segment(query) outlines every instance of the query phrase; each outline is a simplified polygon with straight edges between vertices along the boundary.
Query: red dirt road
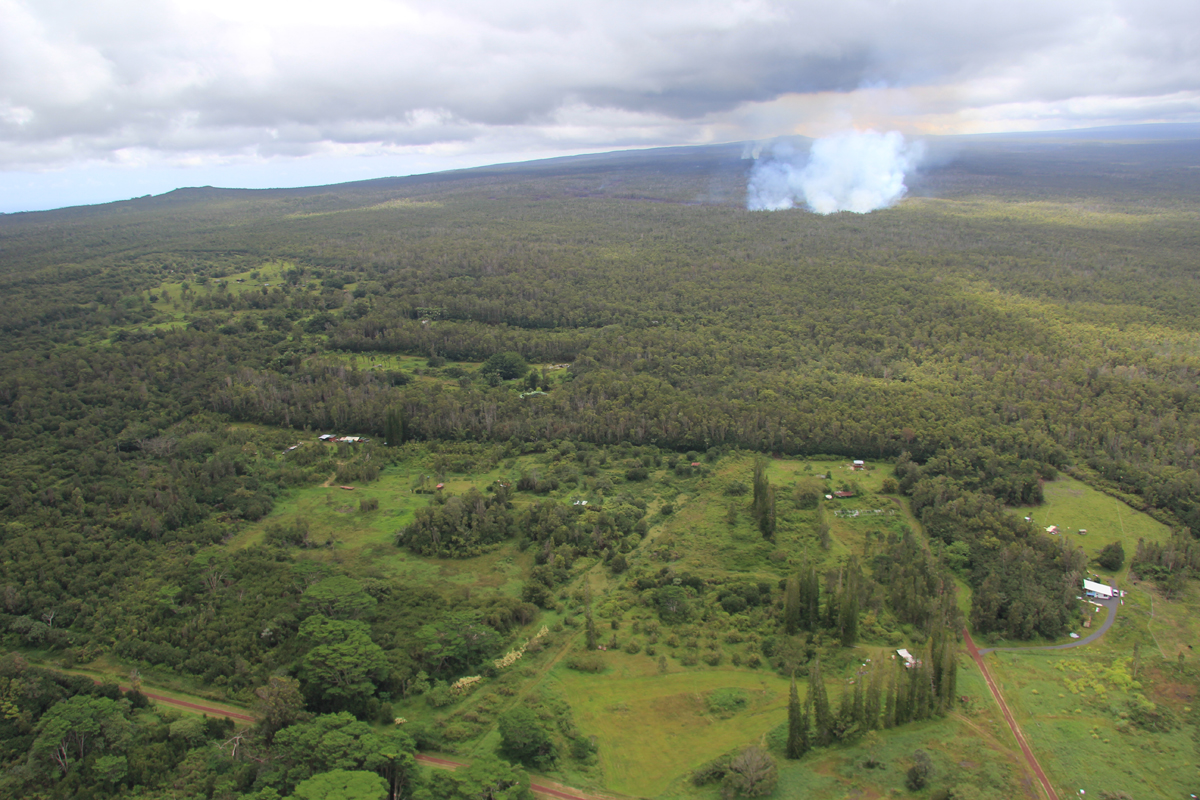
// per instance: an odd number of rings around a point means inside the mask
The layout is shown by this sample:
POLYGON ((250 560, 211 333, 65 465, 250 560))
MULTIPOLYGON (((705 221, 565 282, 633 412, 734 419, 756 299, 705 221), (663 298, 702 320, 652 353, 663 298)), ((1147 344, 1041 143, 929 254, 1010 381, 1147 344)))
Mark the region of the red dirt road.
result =
MULTIPOLYGON (((225 717, 236 720, 248 722, 255 722, 253 717, 235 712, 175 699, 143 691, 143 695, 149 699, 156 701, 165 705, 196 711, 216 717, 225 717)), ((131 691, 131 686, 118 685, 119 690, 123 693, 131 691)), ((95 683, 100 684, 100 680, 94 680, 95 683)))
POLYGON ((1025 758, 1031 769, 1040 782, 1050 800, 1060 800, 1038 762, 988 670, 979 652, 968 631, 964 628, 963 632, 968 649, 984 677, 993 696, 999 706, 1023 753, 1025 758))
MULTIPOLYGON (((174 699, 142 691, 143 695, 152 700, 171 706, 189 709, 216 717, 227 717, 231 719, 248 722, 255 722, 254 717, 234 712, 174 699)), ((121 691, 128 691, 129 687, 121 686, 121 691)))

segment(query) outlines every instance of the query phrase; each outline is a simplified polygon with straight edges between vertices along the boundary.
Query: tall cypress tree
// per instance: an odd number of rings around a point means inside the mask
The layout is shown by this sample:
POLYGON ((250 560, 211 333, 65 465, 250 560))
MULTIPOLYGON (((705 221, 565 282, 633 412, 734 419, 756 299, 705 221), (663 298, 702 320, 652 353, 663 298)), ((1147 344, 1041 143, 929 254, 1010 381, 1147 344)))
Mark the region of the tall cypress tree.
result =
POLYGON ((880 716, 882 708, 882 687, 883 673, 878 664, 873 662, 870 672, 870 680, 865 697, 863 718, 864 726, 869 730, 877 729, 881 724, 880 716))
POLYGON ((838 624, 840 632, 842 646, 851 647, 856 644, 858 631, 859 589, 861 578, 861 571, 856 557, 852 556, 846 569, 841 596, 838 624))
POLYGON ((860 679, 855 684, 852 711, 852 721, 860 730, 864 727, 865 709, 865 702, 864 681, 860 679))
POLYGON ((768 484, 766 488, 765 496, 765 500, 759 522, 760 531, 767 540, 774 540, 776 529, 776 506, 775 489, 768 484))
POLYGON ((590 652, 596 650, 598 645, 598 638, 591 607, 591 598, 590 587, 585 591, 585 623, 587 648, 590 652))
POLYGON ((799 759, 809 750, 810 746, 807 729, 808 724, 807 715, 802 711, 798 695, 797 686, 794 673, 793 673, 790 687, 788 711, 788 734, 786 750, 786 758, 791 759, 799 759))
POLYGON ((401 409, 394 408, 388 411, 385 418, 385 431, 384 442, 386 446, 392 447, 402 445, 406 438, 405 423, 401 409))
POLYGON ((834 721, 821 671, 819 657, 817 657, 810 668, 809 697, 809 702, 813 709, 816 743, 820 746, 827 746, 832 741, 833 735, 834 721))
POLYGON ((766 507, 769 485, 766 475, 766 470, 768 462, 766 458, 760 455, 755 458, 752 483, 753 489, 752 514, 756 524, 761 528, 766 507))
POLYGON ((788 635, 795 635, 801 626, 802 617, 800 581, 797 575, 792 575, 787 578, 785 593, 785 611, 784 615, 785 631, 788 635))
POLYGON ((815 566, 810 563, 802 585, 802 625, 806 630, 816 632, 819 622, 820 582, 815 566))
POLYGON ((897 674, 894 669, 888 679, 888 685, 884 711, 883 726, 886 729, 895 727, 897 719, 897 674))

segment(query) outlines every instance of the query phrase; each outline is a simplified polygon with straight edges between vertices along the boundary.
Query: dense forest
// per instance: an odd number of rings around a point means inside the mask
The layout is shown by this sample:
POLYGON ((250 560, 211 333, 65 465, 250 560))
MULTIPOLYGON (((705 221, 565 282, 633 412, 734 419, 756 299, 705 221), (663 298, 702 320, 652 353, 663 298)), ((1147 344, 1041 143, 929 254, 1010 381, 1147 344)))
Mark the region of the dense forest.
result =
MULTIPOLYGON (((105 655, 194 678, 260 708, 260 724, 244 738, 223 723, 133 725, 143 698, 54 673, 12 655, 0 663, 6 795, 51 797, 166 796, 180 774, 199 782, 187 797, 318 797, 337 769, 395 796, 473 797, 470 781, 500 780, 515 798, 529 782, 510 762, 544 767, 552 751, 588 751, 568 719, 547 742, 524 747, 506 736, 508 760, 420 787, 414 749, 447 744, 439 731, 379 732, 396 697, 438 696, 518 645, 518 632, 563 601, 577 564, 602 562, 667 633, 719 612, 756 632, 757 660, 784 675, 819 673, 822 655, 853 644, 866 616, 921 632, 928 677, 874 675, 841 712, 813 711, 815 743, 944 712, 955 696, 945 643, 960 629, 953 575, 972 588, 971 629, 1019 640, 1064 634, 1084 559, 1009 510, 1041 502, 1042 482, 1068 472, 1167 522, 1177 539, 1131 553, 1147 577, 1176 585, 1198 569, 1194 536, 1200 533, 1200 281, 1195 271, 1200 175, 1177 168, 1200 157, 1198 143, 1016 143, 960 143, 956 160, 922 175, 904 204, 872 215, 746 212, 740 147, 571 160, 291 191, 191 189, 99 207, 0 216, 0 586, 4 643, 72 665, 105 655), (924 529, 881 533, 864 561, 802 570, 767 582, 691 575, 636 558, 656 513, 634 489, 657 469, 689 482, 722 459, 747 454, 829 455, 895 463, 892 487, 924 529), (357 574, 303 556, 318 545, 303 524, 269 525, 262 543, 233 552, 224 543, 269 515, 286 493, 319 484, 368 482, 419 450, 440 475, 535 462, 538 468, 462 495, 414 485, 431 502, 394 533, 394 545, 426 558, 469 559, 510 541, 534 558, 520 595, 456 593, 357 574), (326 431, 364 435, 369 443, 293 447, 326 431), (608 497, 599 511, 570 501, 582 487, 608 497), (338 755, 321 750, 335 729, 354 745, 338 755), (243 756, 224 760, 198 745, 212 741, 243 756)), ((819 553, 824 484, 771 487, 759 471, 730 489, 730 515, 748 514, 768 542, 790 525, 810 530, 819 553)), ((571 599, 594 650, 592 598, 571 599)))

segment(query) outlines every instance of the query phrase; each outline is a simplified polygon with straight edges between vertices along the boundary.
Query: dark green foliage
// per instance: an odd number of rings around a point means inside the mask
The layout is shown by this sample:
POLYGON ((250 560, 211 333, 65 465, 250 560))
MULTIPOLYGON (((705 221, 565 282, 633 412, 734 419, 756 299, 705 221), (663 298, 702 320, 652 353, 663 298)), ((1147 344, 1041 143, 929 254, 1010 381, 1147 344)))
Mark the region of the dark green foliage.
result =
POLYGON ((784 600, 784 618, 785 634, 790 635, 796 634, 800 629, 804 612, 801 605, 800 579, 794 575, 790 575, 786 580, 784 600))
POLYGON ((515 762, 542 769, 549 767, 555 761, 555 753, 553 743, 537 716, 532 710, 524 707, 517 707, 501 715, 499 719, 499 727, 501 738, 500 752, 507 758, 515 762))
POLYGON ((1103 548, 1097 557, 1097 561, 1101 567, 1108 570, 1117 571, 1121 569, 1124 564, 1125 554, 1122 543, 1114 541, 1103 548))
POLYGON ((744 690, 735 687, 715 690, 709 693, 706 699, 706 704, 710 712, 721 717, 728 717, 746 708, 750 699, 744 690))
POLYGON ((913 791, 918 791, 926 786, 933 773, 932 762, 927 753, 922 750, 916 750, 912 755, 913 765, 907 770, 905 782, 907 787, 913 791))
POLYGON ((801 708, 794 673, 790 685, 789 695, 786 750, 786 758, 791 759, 798 759, 804 756, 810 748, 809 733, 809 721, 807 711, 801 708))
POLYGON ((384 428, 384 443, 390 447, 394 447, 404 444, 406 438, 406 433, 403 412, 399 409, 389 409, 386 416, 384 428))
POLYGON ((816 658, 809 669, 808 706, 812 708, 815 743, 820 746, 827 746, 834 740, 834 718, 829 702, 820 665, 820 659, 816 658))
POLYGON ((673 624, 684 622, 691 616, 691 604, 686 590, 681 586, 663 586, 656 591, 656 604, 660 618, 664 623, 673 624))
POLYGON ((496 374, 501 380, 510 380, 523 377, 528 370, 528 366, 520 353, 511 352, 498 353, 489 357, 480 368, 481 373, 485 375, 496 374))
POLYGON ((486 757, 473 758, 469 767, 453 771, 437 770, 432 772, 428 784, 417 791, 414 800, 528 800, 532 800, 529 776, 525 771, 501 759, 486 757))

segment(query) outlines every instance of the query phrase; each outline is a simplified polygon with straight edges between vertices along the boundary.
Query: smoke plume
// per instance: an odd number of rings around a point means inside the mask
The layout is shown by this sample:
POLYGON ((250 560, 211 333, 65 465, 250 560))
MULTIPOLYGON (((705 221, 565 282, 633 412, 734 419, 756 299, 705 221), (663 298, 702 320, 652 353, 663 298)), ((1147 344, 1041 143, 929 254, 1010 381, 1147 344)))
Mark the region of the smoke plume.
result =
POLYGON ((759 155, 751 172, 747 188, 747 207, 751 210, 780 210, 802 205, 819 214, 847 211, 865 213, 892 205, 906 193, 905 175, 916 167, 925 153, 922 142, 907 143, 901 134, 894 131, 883 134, 869 130, 847 132, 815 140, 806 155, 785 143, 759 155))

